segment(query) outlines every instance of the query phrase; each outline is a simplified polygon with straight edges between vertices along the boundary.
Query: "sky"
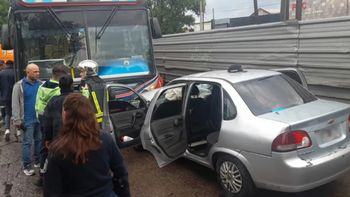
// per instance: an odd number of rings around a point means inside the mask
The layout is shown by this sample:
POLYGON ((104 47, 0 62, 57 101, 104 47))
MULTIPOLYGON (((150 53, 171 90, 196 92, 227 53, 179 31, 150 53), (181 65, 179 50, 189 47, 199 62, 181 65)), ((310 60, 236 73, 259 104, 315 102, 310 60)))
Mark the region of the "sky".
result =
MULTIPOLYGON (((212 10, 214 7, 214 13, 215 19, 225 18, 229 18, 242 17, 251 15, 254 11, 254 5, 253 0, 206 0, 207 4, 206 9, 204 15, 204 21, 210 21, 213 17, 212 10)), ((258 8, 271 9, 280 9, 281 0, 258 0, 258 8)), ((193 14, 196 20, 196 23, 200 21, 199 17, 194 14, 193 14)))

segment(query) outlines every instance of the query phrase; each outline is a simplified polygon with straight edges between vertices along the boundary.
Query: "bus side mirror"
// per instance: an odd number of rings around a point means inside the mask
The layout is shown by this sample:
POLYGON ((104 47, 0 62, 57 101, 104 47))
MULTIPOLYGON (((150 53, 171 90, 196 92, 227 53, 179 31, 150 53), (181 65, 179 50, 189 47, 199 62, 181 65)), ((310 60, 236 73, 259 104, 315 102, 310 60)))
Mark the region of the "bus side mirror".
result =
POLYGON ((152 33, 153 39, 155 39, 162 38, 162 34, 161 29, 159 22, 157 18, 152 18, 151 21, 152 33))
POLYGON ((1 46, 2 50, 13 50, 14 48, 14 38, 15 26, 13 25, 3 24, 1 30, 1 46))

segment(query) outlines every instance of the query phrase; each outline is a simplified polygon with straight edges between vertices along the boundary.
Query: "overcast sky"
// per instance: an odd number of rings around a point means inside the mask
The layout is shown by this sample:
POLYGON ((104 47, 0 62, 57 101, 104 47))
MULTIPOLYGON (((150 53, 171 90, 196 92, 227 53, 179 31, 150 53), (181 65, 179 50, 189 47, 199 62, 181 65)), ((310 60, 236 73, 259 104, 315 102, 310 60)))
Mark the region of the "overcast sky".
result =
MULTIPOLYGON (((207 4, 205 13, 204 14, 204 21, 210 21, 213 17, 212 10, 214 7, 215 19, 226 18, 242 17, 251 15, 254 11, 254 7, 253 0, 206 0, 207 4)), ((280 9, 280 6, 281 0, 258 0, 258 8, 271 9, 280 9)), ((196 17, 196 22, 199 22, 199 17, 194 14, 195 19, 196 17)))

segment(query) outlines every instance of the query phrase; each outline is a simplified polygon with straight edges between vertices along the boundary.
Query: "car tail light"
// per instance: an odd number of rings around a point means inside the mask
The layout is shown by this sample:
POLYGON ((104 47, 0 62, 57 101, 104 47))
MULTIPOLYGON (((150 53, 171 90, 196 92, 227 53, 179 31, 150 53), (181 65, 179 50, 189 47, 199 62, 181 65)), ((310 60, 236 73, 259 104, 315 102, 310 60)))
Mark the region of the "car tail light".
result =
POLYGON ((278 136, 274 141, 272 147, 272 151, 279 152, 287 152, 305 148, 310 147, 311 147, 312 143, 307 133, 303 131, 294 131, 290 132, 284 133, 278 136))
POLYGON ((163 81, 160 75, 158 75, 158 81, 156 86, 155 89, 159 88, 163 86, 163 81))
POLYGON ((350 116, 349 114, 348 121, 348 127, 350 133, 350 116))

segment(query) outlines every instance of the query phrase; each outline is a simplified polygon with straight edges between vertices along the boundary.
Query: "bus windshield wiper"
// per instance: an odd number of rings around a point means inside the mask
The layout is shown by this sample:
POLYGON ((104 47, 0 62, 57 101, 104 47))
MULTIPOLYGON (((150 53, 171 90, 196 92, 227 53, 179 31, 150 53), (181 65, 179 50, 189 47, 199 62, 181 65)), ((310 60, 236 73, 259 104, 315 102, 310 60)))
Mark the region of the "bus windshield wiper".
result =
POLYGON ((50 7, 46 7, 47 11, 53 18, 59 27, 64 30, 69 37, 73 40, 74 40, 73 36, 72 35, 67 28, 59 18, 52 8, 50 7))
POLYGON ((110 14, 105 23, 101 29, 96 36, 96 39, 101 39, 102 36, 106 29, 109 25, 114 16, 118 10, 119 8, 118 6, 114 6, 111 13, 110 14))

